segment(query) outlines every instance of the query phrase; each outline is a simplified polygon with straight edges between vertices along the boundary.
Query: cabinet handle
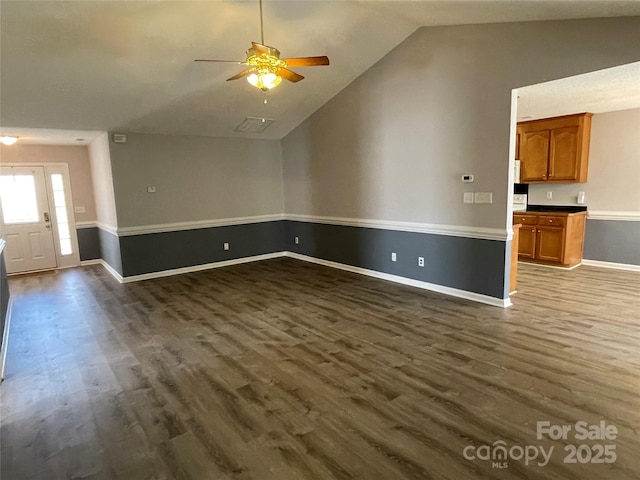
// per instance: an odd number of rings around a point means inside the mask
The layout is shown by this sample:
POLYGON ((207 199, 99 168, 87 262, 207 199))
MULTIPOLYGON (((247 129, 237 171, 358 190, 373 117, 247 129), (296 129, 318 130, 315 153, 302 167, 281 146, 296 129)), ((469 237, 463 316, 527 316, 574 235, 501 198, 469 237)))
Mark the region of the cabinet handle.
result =
POLYGON ((552 223, 554 221, 550 219, 549 222, 550 223, 552 223))

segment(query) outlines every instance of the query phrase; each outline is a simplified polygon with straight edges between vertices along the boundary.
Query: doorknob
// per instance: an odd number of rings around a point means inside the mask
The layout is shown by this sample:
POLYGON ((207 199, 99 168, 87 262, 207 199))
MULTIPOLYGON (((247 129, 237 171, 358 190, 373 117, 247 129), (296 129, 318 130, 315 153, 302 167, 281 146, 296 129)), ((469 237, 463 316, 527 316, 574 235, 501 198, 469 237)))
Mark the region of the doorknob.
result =
POLYGON ((50 222, 49 212, 48 214, 48 212, 44 212, 44 221, 46 222, 50 222))

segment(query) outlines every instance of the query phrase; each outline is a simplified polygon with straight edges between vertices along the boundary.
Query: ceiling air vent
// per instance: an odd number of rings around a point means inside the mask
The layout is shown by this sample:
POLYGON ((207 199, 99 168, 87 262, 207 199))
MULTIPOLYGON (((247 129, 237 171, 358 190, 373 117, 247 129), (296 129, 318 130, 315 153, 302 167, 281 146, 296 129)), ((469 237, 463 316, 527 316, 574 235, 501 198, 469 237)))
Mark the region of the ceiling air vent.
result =
POLYGON ((236 132, 251 133, 262 133, 270 124, 274 122, 274 119, 251 117, 246 117, 235 129, 236 132))

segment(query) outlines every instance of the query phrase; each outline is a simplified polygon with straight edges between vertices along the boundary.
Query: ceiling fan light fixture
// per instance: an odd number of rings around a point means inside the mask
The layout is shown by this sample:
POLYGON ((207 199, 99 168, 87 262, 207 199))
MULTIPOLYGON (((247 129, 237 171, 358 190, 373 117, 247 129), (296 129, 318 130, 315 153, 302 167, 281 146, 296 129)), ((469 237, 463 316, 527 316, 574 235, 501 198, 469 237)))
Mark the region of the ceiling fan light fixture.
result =
POLYGON ((274 73, 270 72, 255 72, 247 77, 247 81, 252 85, 264 91, 267 91, 277 86, 282 82, 282 78, 274 73))
POLYGON ((14 136, 0 136, 0 143, 9 146, 14 144, 18 141, 18 137, 14 136))

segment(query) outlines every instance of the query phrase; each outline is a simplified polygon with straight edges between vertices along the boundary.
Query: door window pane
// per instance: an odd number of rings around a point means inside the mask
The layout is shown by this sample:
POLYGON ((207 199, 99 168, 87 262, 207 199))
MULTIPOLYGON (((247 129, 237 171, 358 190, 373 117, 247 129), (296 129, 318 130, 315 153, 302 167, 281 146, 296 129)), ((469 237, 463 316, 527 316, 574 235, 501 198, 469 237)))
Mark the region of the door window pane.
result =
POLYGON ((62 175, 56 174, 55 174, 51 176, 52 182, 52 186, 54 191, 64 191, 63 181, 62 179, 62 175))
POLYGON ((54 202, 56 207, 65 207, 65 198, 64 191, 58 191, 54 190, 54 202))
POLYGON ((21 174, 22 175, 4 175, 0 176, 0 200, 2 204, 2 210, 5 224, 36 223, 40 221, 38 210, 34 176, 21 174))
POLYGON ((65 239, 60 239, 61 253, 61 255, 68 255, 72 254, 72 251, 71 242, 70 238, 63 238, 65 239))
POLYGON ((57 219, 58 223, 67 223, 68 221, 66 207, 57 207, 56 210, 57 219))
POLYGON ((63 179, 61 174, 51 174, 51 181, 53 192, 58 234, 60 246, 60 251, 61 255, 68 255, 72 254, 72 247, 66 204, 63 179))

